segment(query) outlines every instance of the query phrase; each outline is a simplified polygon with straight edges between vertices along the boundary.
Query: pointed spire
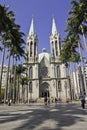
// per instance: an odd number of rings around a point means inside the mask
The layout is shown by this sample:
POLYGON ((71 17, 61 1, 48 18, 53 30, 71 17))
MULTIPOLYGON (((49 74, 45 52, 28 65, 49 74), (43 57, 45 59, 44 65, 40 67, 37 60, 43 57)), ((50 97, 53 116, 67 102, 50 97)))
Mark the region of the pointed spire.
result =
POLYGON ((32 16, 31 27, 30 25, 29 35, 34 35, 35 33, 34 22, 34 18, 32 16))
POLYGON ((52 34, 54 35, 58 33, 55 20, 53 16, 52 25, 52 34))

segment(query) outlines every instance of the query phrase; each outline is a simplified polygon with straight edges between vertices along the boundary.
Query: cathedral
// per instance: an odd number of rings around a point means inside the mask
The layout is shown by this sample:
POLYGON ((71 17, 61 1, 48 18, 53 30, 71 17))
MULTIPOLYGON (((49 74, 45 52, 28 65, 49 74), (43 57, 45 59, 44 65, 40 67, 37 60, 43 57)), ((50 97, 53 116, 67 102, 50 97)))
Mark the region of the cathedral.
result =
POLYGON ((70 98, 70 92, 69 81, 67 77, 67 73, 65 64, 62 63, 59 59, 60 52, 61 48, 61 40, 59 32, 58 33, 56 23, 54 17, 52 20, 52 31, 50 37, 50 53, 47 52, 45 48, 42 49, 42 53, 39 54, 38 51, 38 37, 35 31, 34 21, 33 17, 32 19, 29 31, 26 42, 26 51, 27 57, 25 63, 25 64, 27 68, 27 74, 29 77, 28 91, 27 96, 28 96, 28 100, 33 99, 38 99, 42 98, 46 96, 50 98, 55 98, 55 97, 62 100, 67 100, 65 99, 70 98))

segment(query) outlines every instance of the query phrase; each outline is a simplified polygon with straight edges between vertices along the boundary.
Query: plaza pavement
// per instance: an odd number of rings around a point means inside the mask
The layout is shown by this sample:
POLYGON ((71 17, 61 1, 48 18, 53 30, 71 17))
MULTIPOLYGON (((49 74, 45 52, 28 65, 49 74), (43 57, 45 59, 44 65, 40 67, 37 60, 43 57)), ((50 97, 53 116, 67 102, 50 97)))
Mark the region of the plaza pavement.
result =
POLYGON ((84 109, 81 108, 80 103, 60 103, 56 105, 55 104, 51 104, 46 106, 43 104, 29 104, 13 105, 9 106, 5 105, 0 105, 0 130, 87 130, 87 105, 86 103, 86 108, 84 109))

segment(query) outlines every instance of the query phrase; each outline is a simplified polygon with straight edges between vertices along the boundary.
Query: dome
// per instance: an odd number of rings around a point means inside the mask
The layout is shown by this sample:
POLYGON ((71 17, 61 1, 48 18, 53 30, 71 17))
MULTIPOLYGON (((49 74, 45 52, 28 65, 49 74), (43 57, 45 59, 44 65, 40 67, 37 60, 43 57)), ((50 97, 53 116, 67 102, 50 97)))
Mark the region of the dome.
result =
POLYGON ((47 58, 48 62, 50 59, 50 54, 46 52, 46 49, 44 47, 42 50, 42 54, 41 52, 39 55, 38 61, 40 62, 43 58, 43 57, 47 58))
POLYGON ((43 47, 42 52, 46 52, 46 48, 44 48, 43 47))

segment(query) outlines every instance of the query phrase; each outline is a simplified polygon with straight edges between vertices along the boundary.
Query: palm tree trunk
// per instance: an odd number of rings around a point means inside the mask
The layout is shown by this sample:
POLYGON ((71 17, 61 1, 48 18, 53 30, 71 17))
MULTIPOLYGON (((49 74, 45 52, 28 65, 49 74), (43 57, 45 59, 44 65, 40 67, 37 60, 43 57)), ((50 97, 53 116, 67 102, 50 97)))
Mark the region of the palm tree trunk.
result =
POLYGON ((15 103, 16 99, 16 69, 17 59, 16 62, 14 66, 14 75, 13 78, 14 76, 13 82, 14 87, 13 85, 14 92, 13 90, 13 100, 15 103))
POLYGON ((87 45, 85 36, 84 31, 82 25, 81 28, 83 38, 84 44, 86 51, 86 59, 87 57, 87 45))
POLYGON ((9 95, 9 91, 10 93, 8 83, 9 78, 9 74, 10 62, 10 52, 9 50, 8 59, 8 66, 7 71, 6 84, 6 99, 7 101, 9 97, 10 99, 9 95))
POLYGON ((2 58, 1 66, 0 79, 0 104, 1 102, 1 93, 2 83, 2 79, 3 69, 4 61, 5 51, 5 47, 3 47, 2 58))
POLYGON ((87 46, 86 39, 84 33, 83 34, 83 38, 86 51, 86 59, 87 57, 87 46))
POLYGON ((11 91, 10 96, 13 101, 14 88, 13 84, 13 80, 14 74, 13 76, 14 72, 14 54, 12 57, 12 62, 10 74, 10 79, 11 91))
POLYGON ((77 97, 79 100, 79 92, 80 94, 79 90, 77 80, 76 67, 75 62, 74 64, 75 76, 76 81, 77 93, 77 97))
POLYGON ((18 103, 20 103, 20 82, 19 79, 20 81, 20 77, 19 75, 18 84, 18 103))
POLYGON ((74 82, 73 72, 72 63, 70 61, 70 67, 71 79, 71 91, 72 95, 71 93, 72 97, 72 100, 76 99, 75 98, 75 89, 74 85, 75 87, 74 82))
POLYGON ((16 99, 19 104, 20 92, 19 94, 20 86, 19 88, 20 84, 19 83, 20 77, 21 76, 17 75, 17 82, 16 95, 16 99))
POLYGON ((22 83, 22 104, 24 101, 24 87, 22 83))
POLYGON ((14 87, 13 83, 14 73, 14 54, 12 57, 12 67, 11 76, 12 80, 11 78, 12 82, 12 86, 13 84, 12 91, 12 101, 14 96, 13 97, 14 94, 14 87))
POLYGON ((85 77, 84 68, 82 56, 81 49, 79 41, 78 40, 78 44, 80 56, 82 68, 82 77, 83 77, 82 81, 83 83, 81 85, 83 95, 85 91, 85 94, 87 94, 86 83, 85 77), (84 89, 85 89, 85 90, 84 91, 84 89))

